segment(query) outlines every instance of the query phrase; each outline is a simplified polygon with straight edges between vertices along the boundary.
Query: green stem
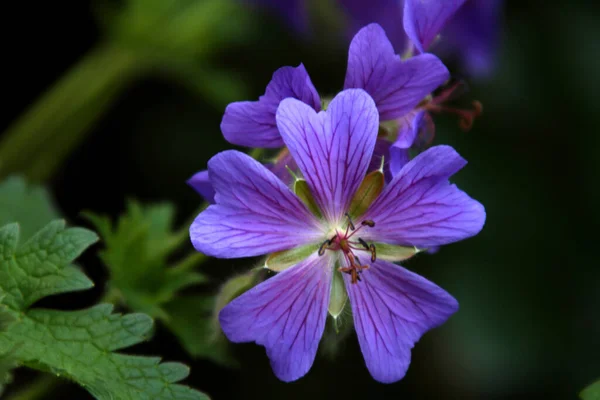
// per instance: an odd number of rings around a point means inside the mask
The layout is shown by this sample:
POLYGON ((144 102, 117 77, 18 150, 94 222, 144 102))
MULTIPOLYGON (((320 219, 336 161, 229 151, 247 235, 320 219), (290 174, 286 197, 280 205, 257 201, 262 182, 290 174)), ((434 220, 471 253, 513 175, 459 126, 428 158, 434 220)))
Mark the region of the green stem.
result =
POLYGON ((103 44, 91 50, 44 94, 4 132, 0 145, 0 178, 16 173, 22 173, 32 181, 42 181, 48 179, 70 153, 82 140, 89 129, 108 108, 114 99, 131 81, 141 64, 139 59, 128 50, 111 45, 103 44))
POLYGON ((34 400, 51 398, 54 396, 48 395, 64 382, 63 381, 50 374, 42 374, 28 386, 21 390, 9 396, 6 400, 34 400))
POLYGON ((171 271, 176 271, 180 273, 184 271, 187 271, 193 268, 207 259, 207 256, 202 253, 197 252, 193 252, 187 256, 182 260, 172 267, 171 271))

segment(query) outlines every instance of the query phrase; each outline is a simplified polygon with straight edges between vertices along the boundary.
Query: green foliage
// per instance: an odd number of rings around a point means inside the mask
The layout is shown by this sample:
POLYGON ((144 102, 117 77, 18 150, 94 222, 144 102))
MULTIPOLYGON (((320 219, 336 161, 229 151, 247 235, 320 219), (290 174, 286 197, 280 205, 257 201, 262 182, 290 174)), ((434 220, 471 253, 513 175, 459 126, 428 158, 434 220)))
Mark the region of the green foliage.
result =
POLYGON ((51 221, 59 217, 57 212, 47 192, 44 188, 36 186, 28 186, 22 177, 13 176, 0 183, 0 227, 8 223, 19 222, 20 226, 20 233, 23 240, 27 239, 44 226, 51 221))
POLYGON ((188 368, 179 363, 160 363, 160 358, 131 356, 114 352, 145 340, 152 327, 152 318, 142 314, 121 315, 112 313, 113 305, 103 304, 79 311, 62 311, 30 308, 33 303, 46 296, 90 288, 93 284, 72 262, 88 247, 97 241, 97 236, 89 230, 78 228, 65 229, 65 222, 58 220, 50 223, 26 242, 19 246, 19 224, 10 224, 0 228, 0 292, 2 309, 11 316, 4 332, 0 332, 0 367, 7 360, 73 380, 83 386, 98 399, 203 399, 208 398, 201 393, 175 383, 188 376, 188 368))
POLYGON ((180 232, 173 232, 174 210, 172 204, 160 204, 145 206, 133 201, 128 204, 127 212, 113 225, 108 217, 88 213, 84 214, 95 226, 104 241, 105 249, 99 253, 110 272, 110 285, 113 291, 117 293, 120 300, 133 310, 145 313, 168 322, 169 316, 162 307, 174 298, 177 292, 189 286, 207 282, 207 277, 192 270, 205 257, 195 252, 189 257, 172 265, 168 262, 172 256, 188 239, 187 229, 180 232))
POLYGON ((583 400, 600 400, 600 381, 597 381, 584 389, 580 394, 580 398, 583 400))
POLYGON ((110 271, 110 289, 118 300, 134 311, 146 313, 161 320, 178 338, 183 346, 192 356, 207 358, 224 366, 235 366, 236 364, 229 354, 227 345, 213 316, 215 299, 211 296, 182 296, 179 292, 187 287, 207 282, 207 278, 191 269, 206 259, 203 255, 194 251, 182 260, 171 264, 170 259, 184 244, 189 242, 187 224, 181 232, 173 231, 174 208, 169 204, 159 204, 143 206, 135 202, 130 202, 126 213, 113 225, 108 218, 88 213, 86 215, 94 224, 103 238, 106 248, 99 254, 110 271))

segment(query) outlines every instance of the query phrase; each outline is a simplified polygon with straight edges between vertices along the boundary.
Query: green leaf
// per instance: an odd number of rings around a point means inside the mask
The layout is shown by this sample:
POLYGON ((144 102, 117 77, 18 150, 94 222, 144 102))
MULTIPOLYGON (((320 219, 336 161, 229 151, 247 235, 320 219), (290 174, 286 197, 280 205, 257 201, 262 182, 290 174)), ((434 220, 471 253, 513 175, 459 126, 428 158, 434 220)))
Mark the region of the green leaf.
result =
POLYGON ((383 189, 385 181, 383 171, 381 170, 376 170, 367 175, 359 187, 349 207, 349 215, 354 218, 360 217, 368 208, 379 195, 383 189))
POLYGON ((90 280, 70 263, 98 238, 93 232, 79 228, 65 229, 64 221, 56 221, 49 224, 24 244, 19 246, 19 226, 13 223, 0 228, 0 303, 15 318, 5 332, 0 332, 0 354, 9 355, 20 364, 70 379, 80 384, 100 400, 175 399, 206 399, 206 395, 175 383, 187 376, 188 368, 178 363, 160 363, 160 358, 131 356, 114 352, 146 340, 153 323, 149 316, 141 314, 118 315, 112 313, 113 305, 104 304, 78 311, 64 311, 40 309, 29 309, 32 303, 47 295, 80 290, 91 285, 90 280))
POLYGON ((27 239, 44 226, 51 221, 59 217, 54 205, 51 200, 49 195, 44 188, 37 186, 28 186, 22 177, 13 176, 3 181, 0 185, 0 226, 10 223, 19 222, 22 238, 27 239))
POLYGON ((110 272, 110 283, 112 290, 118 293, 120 298, 127 306, 135 311, 146 313, 168 322, 169 316, 162 307, 174 298, 177 292, 187 287, 208 281, 205 276, 191 269, 205 259, 204 255, 194 252, 188 257, 173 264, 168 263, 171 255, 187 242, 188 236, 187 228, 180 232, 173 232, 174 207, 170 204, 159 204, 143 206, 133 201, 128 204, 127 211, 114 226, 108 218, 89 213, 85 214, 98 230, 105 244, 105 249, 101 251, 100 255, 110 272))
MULTIPOLYGON (((14 355, 14 349, 11 349, 0 354, 0 395, 1 397, 6 386, 12 382, 12 370, 17 367, 18 363, 14 355)), ((0 304, 0 332, 6 332, 12 324, 18 320, 15 317, 6 306, 0 304)))
POLYGON ((579 395, 582 400, 600 400, 600 381, 597 381, 584 389, 579 395))

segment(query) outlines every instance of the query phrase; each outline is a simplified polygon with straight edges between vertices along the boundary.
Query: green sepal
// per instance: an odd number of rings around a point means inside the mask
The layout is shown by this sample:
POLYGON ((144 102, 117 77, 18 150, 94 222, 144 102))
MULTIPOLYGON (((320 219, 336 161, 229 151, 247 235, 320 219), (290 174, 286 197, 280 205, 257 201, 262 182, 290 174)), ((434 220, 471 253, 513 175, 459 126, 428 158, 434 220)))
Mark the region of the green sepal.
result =
POLYGON ((309 187, 305 179, 296 179, 294 183, 294 191, 297 196, 302 200, 304 204, 308 207, 309 211, 319 218, 323 217, 322 216, 321 211, 313 197, 309 187))
POLYGON ((376 253, 376 258, 384 260, 394 262, 402 261, 408 259, 421 252, 425 249, 419 249, 414 246, 411 247, 394 245, 382 243, 375 243, 376 253))
POLYGON ((329 314, 335 319, 337 319, 343 311, 345 306, 347 302, 348 296, 341 272, 334 270, 330 295, 330 299, 328 309, 329 314))
POLYGON ((398 136, 399 124, 397 120, 391 120, 387 121, 381 121, 379 128, 378 136, 386 139, 393 143, 395 142, 398 136))
MULTIPOLYGON (((261 269, 254 269, 242 274, 234 276, 227 280, 221 287, 215 301, 215 310, 214 314, 217 316, 221 309, 234 299, 253 287, 261 281, 261 269)), ((218 321, 215 317, 214 323, 218 326, 218 321)))
POLYGON ((373 171, 367 175, 359 187, 349 207, 349 215, 354 218, 360 217, 380 194, 382 192, 385 182, 383 171, 379 170, 373 171))
POLYGON ((264 268, 266 268, 273 271, 280 272, 292 266, 297 264, 319 250, 319 244, 311 244, 309 245, 303 246, 270 254, 265 261, 264 268))

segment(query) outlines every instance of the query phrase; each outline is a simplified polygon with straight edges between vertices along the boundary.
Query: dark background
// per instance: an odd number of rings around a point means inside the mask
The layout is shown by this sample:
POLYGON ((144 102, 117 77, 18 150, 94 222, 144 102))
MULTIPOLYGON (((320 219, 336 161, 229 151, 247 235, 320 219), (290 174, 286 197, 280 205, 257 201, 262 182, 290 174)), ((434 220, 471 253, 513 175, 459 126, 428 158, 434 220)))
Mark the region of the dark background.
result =
MULTIPOLYGON (((387 386, 373 381, 364 366, 355 335, 349 336, 335 360, 319 355, 308 375, 295 383, 283 384, 272 375, 264 349, 253 344, 234 346, 243 367, 231 371, 206 361, 190 359, 169 333, 159 327, 155 339, 128 351, 156 355, 190 364, 192 371, 186 383, 207 393, 214 399, 330 399, 429 398, 452 399, 574 399, 582 388, 600 376, 600 306, 597 229, 600 221, 597 154, 600 142, 597 94, 600 84, 600 14, 597 4, 582 1, 552 2, 508 1, 505 8, 501 48, 495 73, 487 80, 474 81, 466 98, 481 100, 485 111, 470 133, 461 133, 452 117, 438 117, 436 143, 451 143, 470 163, 453 180, 487 208, 487 223, 480 236, 443 248, 437 255, 423 255, 405 264, 443 287, 458 299, 462 308, 446 325, 425 335, 413 351, 413 362, 404 380, 387 386)), ((147 202, 169 200, 177 204, 179 221, 185 221, 200 204, 200 198, 184 183, 194 172, 205 167, 210 155, 229 147, 218 131, 223 108, 158 74, 142 77, 127 88, 48 183, 59 207, 73 223, 86 224, 77 215, 83 208, 117 216, 124 208, 127 196, 147 202)), ((6 22, 0 25, 3 48, 1 129, 5 128, 74 63, 96 44, 101 36, 88 1, 24 3, 15 1, 3 12, 6 22)), ((247 85, 250 100, 260 96, 273 71, 280 66, 304 63, 321 94, 333 93, 343 85, 347 48, 305 42, 265 15, 255 14, 262 19, 260 32, 244 42, 218 49, 211 62, 242 78, 247 85)), ((89 306, 100 294, 107 273, 91 251, 83 258, 85 270, 99 284, 97 290, 56 301, 69 308, 89 306)), ((244 263, 211 262, 201 268, 218 279, 224 279, 244 263)), ((48 398, 81 399, 90 395, 70 384, 48 398)), ((19 373, 14 387, 26 384, 32 373, 19 373)))

